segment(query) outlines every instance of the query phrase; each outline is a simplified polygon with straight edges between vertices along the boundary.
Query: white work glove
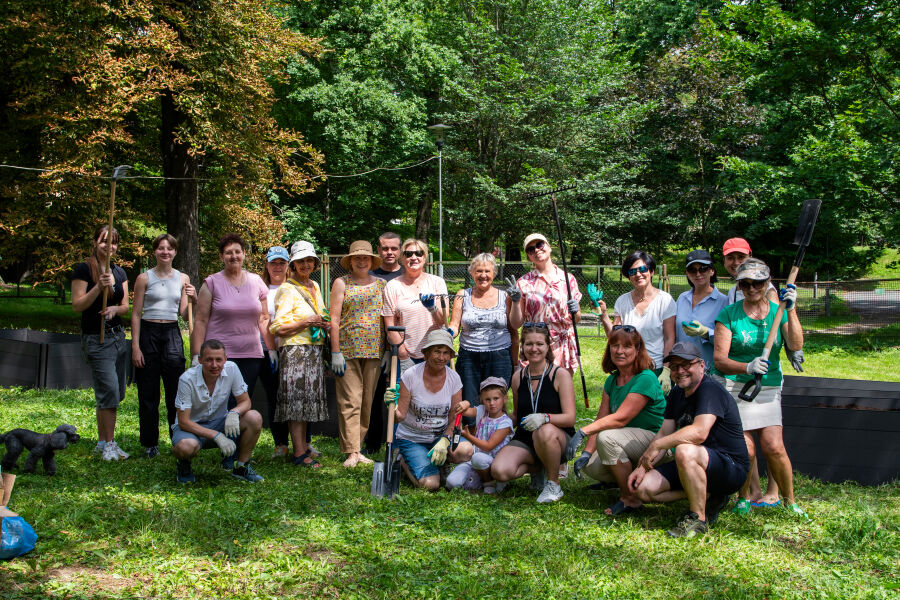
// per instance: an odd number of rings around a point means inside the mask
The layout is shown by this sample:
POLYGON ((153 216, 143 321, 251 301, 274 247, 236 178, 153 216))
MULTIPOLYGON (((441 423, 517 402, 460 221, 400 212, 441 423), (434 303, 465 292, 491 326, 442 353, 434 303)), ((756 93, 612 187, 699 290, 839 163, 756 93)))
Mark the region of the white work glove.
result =
POLYGON ((797 298, 797 292, 795 284, 788 284, 786 287, 779 290, 778 294, 780 301, 785 303, 785 309, 788 311, 794 310, 797 298))
POLYGON ((520 424, 528 431, 535 431, 547 422, 547 415, 544 413, 532 413, 522 419, 520 424))
POLYGON ((225 421, 224 430, 225 435, 231 438, 235 438, 239 436, 240 432, 240 416, 238 412, 234 410, 230 410, 227 414, 225 421))
POLYGON ((200 355, 196 354, 192 357, 191 363, 191 367, 197 366, 199 363, 199 356, 200 355))
POLYGON ((506 282, 508 286, 506 292, 512 302, 516 303, 520 301, 522 296, 522 293, 517 284, 515 278, 510 276, 506 278, 506 282))
POLYGON ((343 377, 346 369, 346 362, 341 352, 332 352, 331 357, 331 369, 335 375, 343 377))
POLYGON ((586 436, 582 429, 578 429, 571 438, 568 443, 566 448, 565 457, 567 461, 572 459, 586 436))
POLYGON ((804 356, 802 349, 801 350, 793 351, 785 348, 786 355, 792 366, 796 372, 803 372, 802 363, 805 361, 804 356))
POLYGON ((391 358, 391 352, 387 349, 383 354, 381 361, 381 372, 387 374, 391 358))
POLYGON ((568 312, 573 315, 579 312, 579 305, 577 300, 573 299, 568 299, 567 304, 568 312))
POLYGON ((228 457, 234 454, 236 447, 235 442, 227 437, 222 432, 218 432, 213 440, 218 446, 223 456, 228 457))
POLYGON ((277 350, 271 349, 267 351, 270 365, 271 369, 273 373, 277 371, 278 367, 278 355, 277 350))
POLYGON ((671 372, 669 367, 663 367, 658 379, 662 389, 665 396, 670 392, 672 387, 671 372))
POLYGON ((705 339, 709 339, 709 328, 702 324, 696 320, 688 322, 682 322, 682 328, 686 335, 693 337, 701 337, 705 339))
POLYGON ((757 357, 748 363, 747 362, 746 371, 747 373, 753 375, 759 374, 760 375, 764 375, 768 372, 769 366, 769 361, 761 357, 757 357))
POLYGON ((436 466, 440 466, 444 464, 446 460, 449 446, 451 442, 445 435, 439 439, 428 453, 427 455, 429 458, 431 463, 436 466))

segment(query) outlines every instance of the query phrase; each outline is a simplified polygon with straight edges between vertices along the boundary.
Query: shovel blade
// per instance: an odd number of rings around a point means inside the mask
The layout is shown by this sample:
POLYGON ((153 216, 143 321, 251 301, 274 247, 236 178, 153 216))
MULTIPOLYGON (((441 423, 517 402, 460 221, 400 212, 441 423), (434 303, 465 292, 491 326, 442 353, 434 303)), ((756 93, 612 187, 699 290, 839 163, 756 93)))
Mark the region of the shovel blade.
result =
POLYGON ((822 203, 822 199, 807 199, 804 203, 802 207, 795 236, 793 243, 802 247, 809 246, 820 209, 822 203))
POLYGON ((381 498, 383 498, 389 490, 386 489, 386 483, 385 476, 386 472, 385 462, 375 462, 373 466, 373 472, 371 486, 371 496, 381 498))

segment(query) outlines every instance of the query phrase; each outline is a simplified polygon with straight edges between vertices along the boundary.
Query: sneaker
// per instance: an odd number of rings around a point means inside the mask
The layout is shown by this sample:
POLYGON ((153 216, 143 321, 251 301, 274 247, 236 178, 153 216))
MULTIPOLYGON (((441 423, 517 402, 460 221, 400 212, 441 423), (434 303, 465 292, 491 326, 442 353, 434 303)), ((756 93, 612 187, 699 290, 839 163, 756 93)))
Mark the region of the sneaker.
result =
POLYGON ((563 497, 563 491, 558 483, 547 480, 543 489, 537 500, 538 503, 551 503, 557 501, 563 497))
POLYGON ((257 474, 249 463, 239 464, 236 462, 233 470, 232 471, 232 477, 252 483, 260 482, 264 480, 261 476, 257 474))
POLYGON ((273 453, 272 458, 287 458, 290 451, 288 445, 277 445, 273 453))
POLYGON ((112 441, 107 444, 107 447, 112 446, 121 461, 127 459, 131 456, 120 448, 115 441, 112 441))
POLYGON ((113 461, 117 461, 121 458, 118 453, 114 442, 108 442, 102 450, 101 459, 108 462, 113 461))
POLYGON ((707 522, 699 520, 697 513, 690 512, 683 517, 673 529, 668 530, 668 535, 677 538, 689 538, 701 534, 707 533, 707 522))
POLYGON ((146 448, 143 454, 145 458, 153 458, 159 455, 159 451, 158 446, 151 446, 146 448))
POLYGON ((107 444, 107 442, 103 441, 99 441, 96 445, 93 450, 93 454, 96 455, 102 455, 105 448, 107 444))
POLYGON ((732 509, 732 513, 740 515, 747 515, 751 510, 752 506, 749 500, 741 497, 737 501, 735 505, 732 509))
POLYGON ((707 500, 705 507, 706 521, 709 526, 716 524, 719 514, 727 505, 730 499, 730 495, 722 494, 711 494, 707 500))
POLYGON ((233 471, 235 468, 235 459, 236 461, 235 455, 231 455, 222 459, 221 465, 222 469, 228 471, 233 471))
POLYGON ((542 490, 545 488, 546 480, 546 472, 543 466, 536 472, 531 474, 531 489, 534 491, 542 490))
POLYGON ((809 522, 810 518, 808 515, 796 502, 788 506, 788 510, 805 520, 809 522))
POLYGON ((188 460, 178 459, 176 465, 176 478, 178 482, 183 484, 196 482, 192 467, 191 461, 188 460))

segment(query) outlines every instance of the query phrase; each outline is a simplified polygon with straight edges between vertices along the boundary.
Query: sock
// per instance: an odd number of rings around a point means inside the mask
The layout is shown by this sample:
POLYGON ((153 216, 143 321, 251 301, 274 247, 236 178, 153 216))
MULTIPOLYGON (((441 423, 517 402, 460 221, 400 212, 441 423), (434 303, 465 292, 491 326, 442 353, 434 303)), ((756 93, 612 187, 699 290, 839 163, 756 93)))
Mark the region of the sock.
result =
POLYGON ((106 441, 101 440, 97 442, 96 448, 98 451, 102 451, 106 446, 108 442, 106 441))

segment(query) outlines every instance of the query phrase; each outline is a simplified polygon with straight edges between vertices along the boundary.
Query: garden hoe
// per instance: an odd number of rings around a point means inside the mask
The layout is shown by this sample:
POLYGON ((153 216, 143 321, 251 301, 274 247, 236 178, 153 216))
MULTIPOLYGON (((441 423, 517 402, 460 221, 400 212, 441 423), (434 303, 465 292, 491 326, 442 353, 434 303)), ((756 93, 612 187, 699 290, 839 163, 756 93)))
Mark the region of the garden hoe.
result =
MULTIPOLYGON (((388 421, 387 425, 385 458, 384 462, 375 462, 373 466, 373 473, 371 487, 371 495, 377 497, 386 497, 391 498, 399 491, 400 475, 400 464, 393 459, 393 448, 394 423, 396 402, 388 406, 388 421)), ((400 326, 390 326, 388 332, 397 332, 401 334, 401 341, 398 345, 391 343, 391 354, 390 377, 388 385, 395 388, 399 386, 398 362, 399 360, 398 349, 405 336, 405 328, 400 326)))
MULTIPOLYGON (((110 202, 107 233, 107 250, 112 239, 113 223, 115 208, 115 198, 116 182, 127 174, 132 167, 128 165, 121 165, 115 168, 112 176, 110 202)), ((99 340, 101 344, 104 342, 105 324, 105 313, 108 301, 108 297, 112 290, 104 287, 102 297, 102 305, 100 335, 99 340)), ((108 250, 103 271, 104 274, 110 270, 110 254, 108 250)))
MULTIPOLYGON (((814 228, 822 202, 821 199, 809 199, 804 202, 801 212, 798 225, 793 243, 799 245, 795 260, 786 282, 786 286, 795 283, 806 249, 810 243, 814 228)), ((767 361, 777 335, 778 327, 785 310, 785 302, 780 302, 767 338, 761 357, 767 361)), ((738 397, 745 401, 753 401, 762 389, 761 381, 762 375, 756 374, 754 379, 747 382, 741 390, 738 397)))

